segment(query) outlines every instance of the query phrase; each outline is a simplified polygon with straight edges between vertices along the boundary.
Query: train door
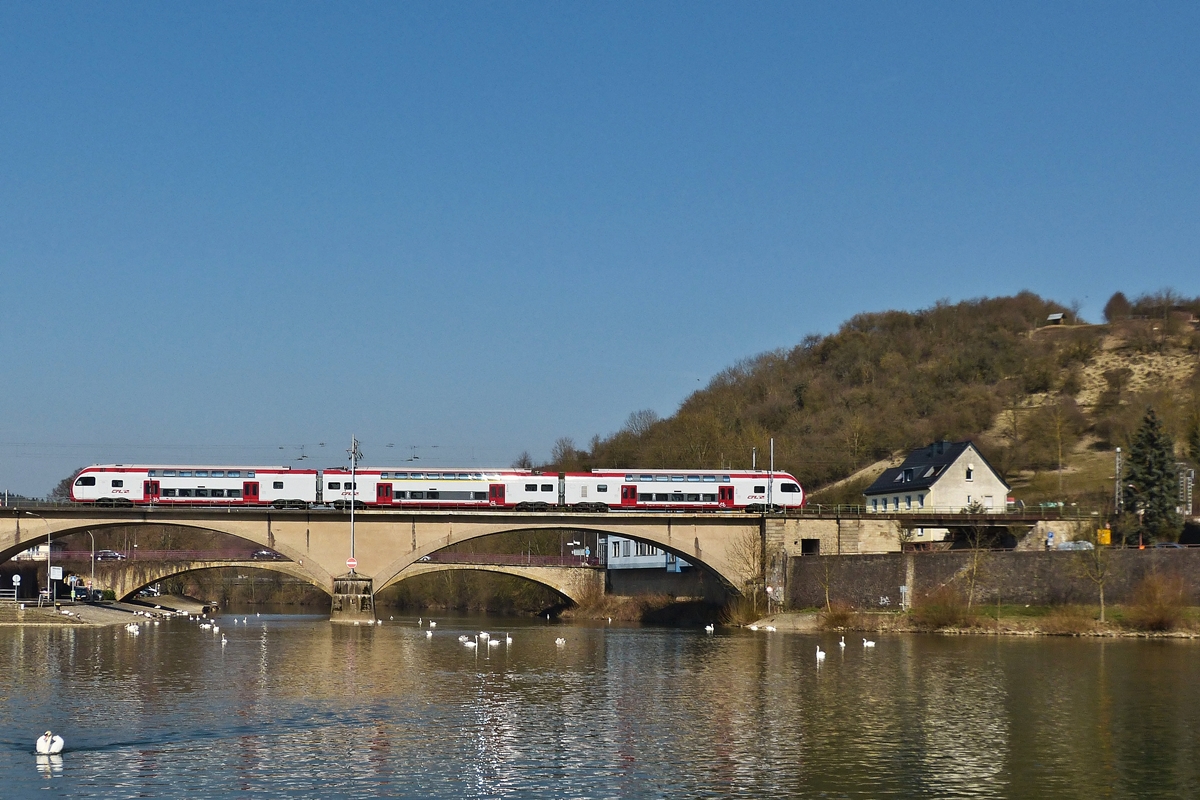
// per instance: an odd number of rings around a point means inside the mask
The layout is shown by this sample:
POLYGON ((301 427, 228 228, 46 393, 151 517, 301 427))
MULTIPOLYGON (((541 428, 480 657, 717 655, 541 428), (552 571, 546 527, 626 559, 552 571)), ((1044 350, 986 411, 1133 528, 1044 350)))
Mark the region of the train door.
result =
POLYGON ((623 485, 621 488, 621 506, 636 506, 638 495, 638 487, 635 485, 623 485))
POLYGON ((160 482, 155 480, 146 480, 144 483, 144 498, 146 502, 154 503, 158 501, 160 497, 160 482))
POLYGON ((257 503, 259 500, 259 484, 256 480, 249 482, 243 482, 242 498, 244 503, 257 503))
POLYGON ((734 507, 734 486, 723 486, 718 488, 718 494, 719 506, 723 508, 734 507))
POLYGON ((377 483, 377 502, 380 504, 391 504, 393 496, 393 488, 391 483, 377 483))
POLYGON ((505 484, 489 484, 489 505, 494 506, 501 507, 505 505, 505 484))

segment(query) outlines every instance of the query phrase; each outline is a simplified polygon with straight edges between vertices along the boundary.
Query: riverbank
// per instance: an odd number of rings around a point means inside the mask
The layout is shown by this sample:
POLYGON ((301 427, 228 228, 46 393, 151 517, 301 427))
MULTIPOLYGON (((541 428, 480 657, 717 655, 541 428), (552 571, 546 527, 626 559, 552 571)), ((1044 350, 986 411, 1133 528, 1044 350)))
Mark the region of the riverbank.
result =
POLYGON ((955 624, 934 625, 911 612, 851 612, 835 610, 829 613, 808 611, 784 612, 764 617, 747 627, 762 629, 772 627, 777 631, 807 633, 830 632, 881 633, 931 633, 951 635, 1072 636, 1083 637, 1200 639, 1200 629, 1194 623, 1200 609, 1190 609, 1180 625, 1160 630, 1143 630, 1132 627, 1120 616, 1121 610, 1115 609, 1115 617, 1101 623, 1084 608, 1027 608, 1018 613, 993 615, 981 614, 955 624))
POLYGON ((176 613, 200 615, 212 611, 212 605, 186 596, 165 596, 150 603, 124 603, 118 602, 94 604, 60 603, 57 608, 47 606, 41 607, 31 604, 10 603, 0 604, 0 627, 42 627, 105 626, 124 625, 147 616, 169 617, 176 613))

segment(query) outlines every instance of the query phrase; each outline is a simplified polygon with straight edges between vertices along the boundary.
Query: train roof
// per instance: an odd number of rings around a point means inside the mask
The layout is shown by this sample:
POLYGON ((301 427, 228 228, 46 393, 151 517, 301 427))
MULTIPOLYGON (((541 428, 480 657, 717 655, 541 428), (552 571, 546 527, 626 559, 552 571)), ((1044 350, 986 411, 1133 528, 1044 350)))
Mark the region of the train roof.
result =
POLYGON ((280 465, 198 464, 161 463, 157 464, 94 464, 80 471, 95 470, 163 470, 239 470, 315 472, 314 468, 280 465))

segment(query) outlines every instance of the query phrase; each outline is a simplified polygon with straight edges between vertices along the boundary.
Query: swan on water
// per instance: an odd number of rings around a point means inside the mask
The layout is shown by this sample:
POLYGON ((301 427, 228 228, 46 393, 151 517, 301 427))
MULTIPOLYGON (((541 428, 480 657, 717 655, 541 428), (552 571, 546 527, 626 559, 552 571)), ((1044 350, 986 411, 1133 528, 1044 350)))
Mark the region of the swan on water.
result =
POLYGON ((484 640, 488 640, 490 638, 490 634, 489 633, 485 631, 481 631, 479 634, 479 638, 484 640))
POLYGON ((863 637, 863 644, 864 648, 875 648, 875 642, 867 639, 863 637))
POLYGON ((560 647, 564 646, 566 642, 565 638, 560 637, 555 639, 555 644, 560 647))
POLYGON ((839 647, 844 650, 846 646, 845 639, 843 635, 840 639, 839 643, 839 647))
POLYGON ((36 750, 38 754, 43 755, 57 754, 62 752, 64 745, 64 741, 62 737, 54 734, 48 729, 45 734, 36 741, 36 750))
POLYGON ((768 632, 774 632, 776 631, 776 627, 771 625, 769 625, 764 628, 768 632))
POLYGON ((478 643, 474 640, 467 640, 464 644, 465 647, 472 649, 476 648, 478 643))
POLYGON ((823 652, 818 644, 816 650, 816 659, 818 663, 823 662, 826 656, 825 650, 823 652))
POLYGON ((499 639, 489 639, 488 642, 489 647, 498 647, 501 643, 499 639))
POLYGON ((704 629, 708 634, 713 634, 715 630, 715 625, 711 624, 706 625, 704 629))
POLYGON ((430 629, 425 632, 426 634, 426 638, 428 639, 432 638, 433 633, 430 629))
POLYGON ((221 638, 221 641, 222 647, 226 646, 228 640, 227 639, 225 635, 223 634, 221 638))
POLYGON ((749 630, 755 631, 759 630, 759 626, 755 624, 753 624, 749 626, 749 630))
POLYGON ((462 642, 466 642, 468 638, 466 635, 461 635, 458 637, 458 641, 462 642))
POLYGON ((431 620, 429 623, 429 628, 434 628, 438 627, 436 622, 431 620))
POLYGON ((511 644, 513 640, 511 636, 512 635, 506 634, 505 639, 506 646, 507 645, 511 645, 511 644))

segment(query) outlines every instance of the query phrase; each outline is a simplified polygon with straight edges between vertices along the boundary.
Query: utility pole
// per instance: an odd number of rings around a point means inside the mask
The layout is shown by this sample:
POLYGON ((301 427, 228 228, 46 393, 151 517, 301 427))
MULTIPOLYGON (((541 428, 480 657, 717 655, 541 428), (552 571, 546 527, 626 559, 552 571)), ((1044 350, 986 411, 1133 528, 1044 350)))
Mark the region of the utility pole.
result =
MULTIPOLYGON (((350 519, 350 557, 352 560, 355 556, 355 511, 357 490, 356 479, 356 470, 358 462, 362 457, 357 440, 352 434, 352 446, 348 451, 351 463, 350 519)), ((352 574, 355 569, 351 569, 352 574)))
POLYGON ((769 513, 772 507, 773 489, 774 455, 774 441, 772 437, 769 441, 770 446, 769 463, 769 471, 767 489, 767 508, 769 513))
POLYGON ((1114 516, 1120 515, 1123 510, 1123 501, 1121 488, 1122 482, 1122 452, 1120 447, 1117 447, 1115 453, 1114 497, 1114 516))

